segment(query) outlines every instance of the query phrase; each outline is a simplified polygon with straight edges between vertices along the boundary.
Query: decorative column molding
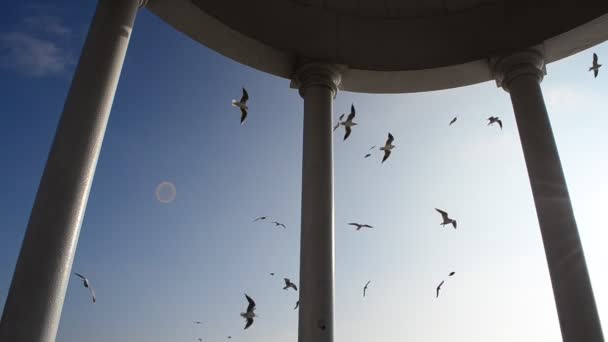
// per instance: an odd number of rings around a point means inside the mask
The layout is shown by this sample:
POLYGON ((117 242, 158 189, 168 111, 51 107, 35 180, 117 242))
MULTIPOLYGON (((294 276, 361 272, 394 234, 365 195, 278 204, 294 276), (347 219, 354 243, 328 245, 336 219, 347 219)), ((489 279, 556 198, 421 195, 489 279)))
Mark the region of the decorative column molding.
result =
POLYGON ((320 63, 307 63, 298 68, 292 77, 291 88, 297 88, 301 96, 304 97, 306 90, 312 86, 323 86, 329 88, 332 92, 332 96, 335 98, 337 94, 339 85, 341 81, 341 67, 336 65, 320 63))
POLYGON ((546 75, 546 70, 543 55, 539 48, 533 48, 519 52, 500 58, 492 59, 490 63, 492 67, 497 86, 502 88, 509 93, 509 87, 512 81, 518 77, 524 75, 533 75, 539 83, 542 82, 544 75, 546 75))

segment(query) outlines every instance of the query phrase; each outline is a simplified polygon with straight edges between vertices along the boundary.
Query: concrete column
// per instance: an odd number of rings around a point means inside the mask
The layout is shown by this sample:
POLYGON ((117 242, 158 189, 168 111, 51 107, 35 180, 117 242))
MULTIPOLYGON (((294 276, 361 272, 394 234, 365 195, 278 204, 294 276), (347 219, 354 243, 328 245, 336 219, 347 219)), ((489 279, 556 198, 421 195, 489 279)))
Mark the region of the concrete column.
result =
POLYGON ((529 176, 550 274, 562 336, 564 342, 600 342, 604 340, 588 272, 567 187, 540 86, 545 70, 542 54, 535 50, 529 50, 500 59, 495 65, 495 72, 498 85, 510 93, 529 176))
POLYGON ((308 64, 297 70, 293 81, 304 100, 304 117, 301 222, 300 273, 299 342, 332 342, 334 338, 334 219, 333 186, 332 105, 340 80, 340 75, 333 66, 318 64, 308 64))
POLYGON ((139 0, 99 0, 64 107, 34 203, 0 324, 0 342, 51 342, 55 341, 76 247, 90 189, 116 89, 138 7, 144 3, 139 0))

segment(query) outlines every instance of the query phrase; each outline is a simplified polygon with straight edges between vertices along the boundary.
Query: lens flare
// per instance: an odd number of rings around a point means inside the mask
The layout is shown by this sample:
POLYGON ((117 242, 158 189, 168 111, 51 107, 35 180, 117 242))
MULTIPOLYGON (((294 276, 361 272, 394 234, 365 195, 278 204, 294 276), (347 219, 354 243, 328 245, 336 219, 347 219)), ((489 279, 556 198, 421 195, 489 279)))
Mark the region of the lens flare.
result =
POLYGON ((176 194, 176 189, 173 183, 166 181, 162 181, 156 188, 156 199, 161 203, 165 203, 163 204, 169 203, 175 200, 176 194))

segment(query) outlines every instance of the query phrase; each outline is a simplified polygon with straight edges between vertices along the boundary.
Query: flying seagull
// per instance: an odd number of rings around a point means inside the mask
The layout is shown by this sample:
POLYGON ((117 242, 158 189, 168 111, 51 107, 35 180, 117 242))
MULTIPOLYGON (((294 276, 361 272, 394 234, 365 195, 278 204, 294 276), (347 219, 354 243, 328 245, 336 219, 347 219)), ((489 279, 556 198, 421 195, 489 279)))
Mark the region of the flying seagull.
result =
POLYGON ((596 78, 598 74, 599 70, 599 68, 603 65, 599 64, 598 63, 598 57, 596 53, 593 53, 593 62, 592 67, 589 68, 589 71, 593 70, 594 72, 594 78, 596 78))
POLYGON ((388 138, 384 146, 379 149, 384 151, 384 156, 381 163, 382 163, 390 156, 391 152, 392 149, 397 146, 392 145, 394 138, 390 132, 388 134, 388 138))
POLYGON ((342 121, 343 118, 345 114, 341 114, 338 120, 338 121, 334 127, 333 131, 334 131, 341 125, 342 121))
POLYGON ((450 126, 457 121, 457 117, 455 117, 450 121, 449 126, 450 126))
POLYGON ((287 288, 292 288, 296 291, 298 290, 297 286, 293 283, 288 278, 284 278, 285 286, 282 288, 285 290, 289 289, 287 288))
POLYGON ((270 275, 273 276, 276 274, 273 272, 271 272, 270 275))
POLYGON ((240 108, 242 114, 241 117, 241 123, 242 125, 247 116, 248 112, 247 102, 249 98, 248 94, 245 88, 243 86, 242 91, 242 96, 240 100, 241 101, 232 100, 232 106, 234 106, 240 108))
POLYGON ((251 298, 246 294, 245 295, 248 302, 248 306, 246 311, 245 313, 241 313, 241 316, 246 319, 246 324, 244 328, 245 329, 249 328, 253 323, 253 318, 256 317, 256 316, 254 312, 256 304, 255 303, 253 299, 251 298))
POLYGON ((202 324, 202 322, 200 321, 194 321, 195 324, 202 324))
POLYGON ((352 223, 348 223, 348 225, 350 225, 355 226, 357 231, 358 231, 363 228, 373 228, 373 226, 366 224, 352 223))
POLYGON ((267 218, 267 216, 262 216, 257 218, 252 222, 256 222, 260 220, 266 220, 267 218))
POLYGON ((226 338, 230 339, 233 337, 229 336, 226 338))
POLYGON ((197 340, 200 342, 204 341, 203 340, 203 339, 199 337, 197 340))
POLYGON ((274 226, 283 226, 281 227, 286 228, 285 224, 279 222, 273 221, 272 223, 276 225, 274 226))
POLYGON ((343 140, 345 140, 350 136, 351 132, 351 128, 356 125, 358 124, 354 122, 353 121, 353 120, 355 116, 355 109, 354 104, 351 104, 351 111, 347 118, 347 120, 339 123, 345 127, 345 134, 343 140))
POLYGON ((83 281, 83 285, 84 287, 89 289, 92 299, 93 303, 97 302, 96 301, 96 298, 94 290, 91 285, 89 280, 84 276, 78 273, 75 273, 76 276, 80 277, 83 281))
POLYGON ((299 299, 296 303, 295 307, 294 308, 295 311, 299 306, 299 299))
POLYGON ((488 125, 492 125, 494 123, 498 123, 502 131, 502 122, 499 117, 490 116, 487 120, 489 120, 489 121, 488 125))
POLYGON ((367 296, 366 295, 366 291, 368 287, 368 286, 371 282, 372 281, 368 281, 365 285, 363 289, 363 297, 367 296))
POLYGON ((444 283, 443 279, 440 284, 437 286, 436 291, 436 298, 438 298, 440 289, 441 289, 441 287, 444 283))
POLYGON ((449 273, 449 275, 450 277, 454 275, 456 273, 453 271, 449 273))
MULTIPOLYGON (((367 158, 371 156, 371 153, 367 153, 364 157, 365 158, 367 158)), ((376 149, 376 145, 372 146, 368 151, 370 151, 374 149, 375 147, 376 149)))
POLYGON ((435 208, 435 210, 441 214, 443 221, 440 225, 444 226, 448 224, 452 224, 455 230, 457 228, 457 224, 456 220, 449 218, 448 213, 442 210, 435 208))

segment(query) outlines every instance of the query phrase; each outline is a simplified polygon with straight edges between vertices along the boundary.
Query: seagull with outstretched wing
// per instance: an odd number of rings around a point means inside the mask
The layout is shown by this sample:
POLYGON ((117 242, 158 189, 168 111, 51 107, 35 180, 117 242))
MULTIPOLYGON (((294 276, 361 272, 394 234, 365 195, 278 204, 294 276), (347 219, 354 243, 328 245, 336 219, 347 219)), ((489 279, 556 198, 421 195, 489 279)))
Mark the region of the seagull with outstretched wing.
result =
POLYGON ((381 163, 383 163, 387 160, 391 153, 391 151, 395 146, 391 143, 395 140, 394 139, 393 135, 389 132, 388 134, 388 138, 384 146, 379 149, 383 151, 384 151, 384 156, 381 163))
POLYGON ((73 273, 77 276, 81 278, 83 282, 83 286, 86 288, 88 288, 92 298, 93 303, 96 303, 96 297, 95 292, 91 285, 90 281, 84 276, 78 273, 73 273))
POLYGON ((246 322, 246 324, 244 328, 245 329, 249 328, 253 323, 254 316, 255 317, 257 317, 254 311, 256 307, 256 305, 253 299, 246 294, 245 295, 248 302, 248 306, 246 311, 245 313, 241 313, 241 317, 245 318, 246 322))
POLYGON ((284 278, 285 286, 282 288, 285 290, 292 288, 296 291, 298 290, 297 286, 293 283, 288 278, 284 278))
POLYGON ((488 125, 493 125, 491 124, 497 123, 502 131, 503 126, 502 123, 502 122, 499 117, 496 117, 492 116, 487 119, 489 121, 488 125))
POLYGON ((443 222, 439 224, 443 226, 450 224, 456 229, 457 227, 457 221, 449 217, 448 213, 442 210, 435 208, 435 210, 441 214, 443 222))
POLYGON ((592 71, 593 69, 594 74, 594 78, 598 77, 599 69, 602 65, 600 64, 598 64, 598 57, 596 53, 593 53, 593 60, 592 65, 589 69, 589 71, 592 71))
POLYGON ((249 98, 249 96, 245 88, 243 86, 242 91, 242 95, 241 100, 237 101, 233 99, 232 102, 232 106, 240 108, 241 112, 241 124, 244 124, 243 123, 247 117, 248 113, 248 109, 247 102, 249 98))
POLYGON ((374 228, 373 226, 366 224, 353 223, 355 222, 351 223, 348 223, 348 225, 350 225, 355 226, 357 231, 361 230, 363 228, 374 228))
POLYGON ((366 291, 368 287, 368 286, 371 282, 372 281, 368 281, 365 285, 363 289, 363 297, 367 296, 366 295, 366 291))

